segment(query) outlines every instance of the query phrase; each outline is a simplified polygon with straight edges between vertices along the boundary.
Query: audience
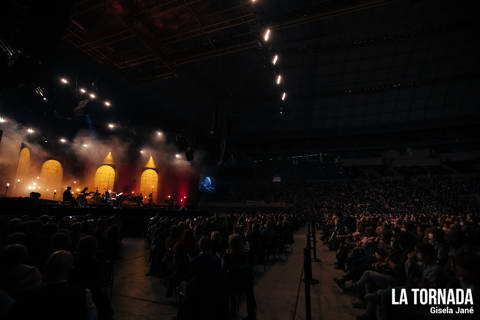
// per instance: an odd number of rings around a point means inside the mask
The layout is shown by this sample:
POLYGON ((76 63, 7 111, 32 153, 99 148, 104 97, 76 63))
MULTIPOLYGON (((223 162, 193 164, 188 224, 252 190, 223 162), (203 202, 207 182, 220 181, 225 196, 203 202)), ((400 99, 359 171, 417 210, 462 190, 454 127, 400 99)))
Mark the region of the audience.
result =
MULTIPOLYGON (((391 288, 471 288, 475 298, 479 296, 480 277, 476 269, 480 264, 480 219, 475 209, 459 197, 480 191, 477 178, 415 177, 407 179, 371 179, 329 182, 292 186, 288 194, 278 187, 274 194, 277 201, 282 194, 296 206, 288 209, 263 209, 256 212, 239 212, 229 209, 206 216, 154 216, 147 223, 146 240, 150 254, 150 275, 166 279, 168 297, 175 296, 179 302, 178 319, 230 319, 238 314, 240 301, 245 300, 248 319, 257 319, 254 285, 256 266, 264 266, 268 259, 275 261, 286 255, 288 245, 293 243, 293 234, 307 219, 315 219, 325 244, 336 253, 336 268, 344 271, 343 277, 334 279, 341 289, 357 298, 353 307, 366 309, 359 319, 394 319, 398 317, 390 304, 391 288)), ((113 319, 113 314, 107 289, 113 277, 112 261, 118 257, 120 238, 119 226, 114 217, 69 217, 59 218, 44 216, 34 219, 27 216, 12 218, 0 231, 0 318, 5 319, 113 319)), ((420 307, 405 308, 401 317, 420 317, 426 312, 420 307)))
POLYGON ((113 315, 107 290, 108 282, 112 275, 109 259, 117 257, 120 241, 118 227, 114 218, 102 217, 95 219, 90 214, 82 217, 66 217, 58 219, 50 216, 42 216, 37 219, 32 219, 27 216, 10 219, 4 229, 0 228, 0 314, 3 319, 112 319, 113 315))
MULTIPOLYGON (((358 319, 391 319, 399 316, 392 312, 390 288, 471 288, 476 298, 480 283, 480 276, 474 271, 480 264, 480 217, 473 214, 474 210, 459 204, 458 196, 470 191, 464 188, 468 183, 464 180, 423 179, 392 181, 370 180, 347 184, 333 184, 329 185, 331 191, 323 194, 315 199, 315 209, 323 234, 322 239, 337 255, 336 267, 345 271, 345 275, 335 280, 343 290, 359 298, 353 305, 359 308, 365 308, 365 312, 358 319)), ((420 307, 402 308, 402 316, 420 317, 427 312, 420 307)), ((318 190, 312 190, 317 195, 318 190)))
POLYGON ((239 213, 222 212, 209 217, 199 217, 191 218, 158 216, 150 220, 147 233, 147 241, 149 245, 151 266, 149 274, 166 278, 168 282, 167 297, 175 293, 181 298, 178 319, 226 319, 237 314, 241 299, 245 300, 248 314, 246 319, 256 319, 256 306, 254 294, 254 265, 264 265, 267 258, 277 259, 285 253, 286 246, 293 242, 293 232, 304 222, 302 214, 287 213, 283 210, 275 210, 275 212, 239 213))

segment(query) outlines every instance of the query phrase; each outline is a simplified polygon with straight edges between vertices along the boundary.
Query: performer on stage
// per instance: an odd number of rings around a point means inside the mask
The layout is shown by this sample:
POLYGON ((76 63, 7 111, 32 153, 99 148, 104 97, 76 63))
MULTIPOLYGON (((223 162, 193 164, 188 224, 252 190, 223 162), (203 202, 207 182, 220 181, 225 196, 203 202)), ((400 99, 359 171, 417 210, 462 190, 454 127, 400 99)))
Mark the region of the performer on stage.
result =
POLYGON ((70 186, 68 186, 64 192, 63 195, 63 202, 70 202, 72 206, 76 206, 76 201, 72 194, 70 186))

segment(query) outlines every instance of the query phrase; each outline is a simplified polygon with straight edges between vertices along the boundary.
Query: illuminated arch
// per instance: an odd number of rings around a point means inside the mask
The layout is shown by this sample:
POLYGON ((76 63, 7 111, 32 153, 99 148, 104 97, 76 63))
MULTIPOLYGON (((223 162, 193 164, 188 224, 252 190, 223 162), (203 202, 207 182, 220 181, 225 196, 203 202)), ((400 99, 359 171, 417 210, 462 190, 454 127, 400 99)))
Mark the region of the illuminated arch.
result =
POLYGON ((17 180, 18 179, 22 179, 26 177, 30 168, 30 157, 31 159, 30 151, 27 147, 23 147, 20 152, 19 157, 16 175, 17 180))
POLYGON ((95 190, 97 190, 102 193, 108 190, 113 190, 115 178, 115 169, 112 167, 108 165, 101 165, 97 170, 95 174, 94 181, 94 186, 95 190))
POLYGON ((41 167, 40 180, 43 188, 48 188, 55 189, 60 187, 62 183, 63 175, 63 168, 60 162, 56 160, 46 160, 41 167))
POLYGON ((158 174, 155 170, 151 169, 144 170, 141 176, 140 187, 140 191, 143 195, 148 197, 149 194, 152 193, 153 199, 153 201, 156 201, 156 196, 158 189, 158 174))

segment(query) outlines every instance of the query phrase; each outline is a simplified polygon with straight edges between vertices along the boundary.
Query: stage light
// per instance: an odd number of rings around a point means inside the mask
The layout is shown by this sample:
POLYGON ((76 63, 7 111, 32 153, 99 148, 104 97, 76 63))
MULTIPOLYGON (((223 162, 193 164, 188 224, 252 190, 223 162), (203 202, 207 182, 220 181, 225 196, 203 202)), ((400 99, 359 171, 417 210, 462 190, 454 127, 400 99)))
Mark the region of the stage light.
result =
POLYGON ((263 38, 265 42, 268 42, 270 38, 271 32, 272 31, 268 28, 265 32, 263 38))
POLYGON ((85 94, 87 92, 86 89, 82 88, 79 89, 79 90, 81 94, 85 94))
POLYGON ((116 127, 115 124, 111 123, 108 123, 107 125, 109 129, 113 129, 112 130, 116 127))
POLYGON ((6 184, 6 187, 9 187, 10 185, 10 183, 8 181, 6 184))
POLYGON ((159 131, 158 132, 157 130, 156 135, 160 137, 163 136, 163 132, 159 131))
POLYGON ((90 93, 89 96, 91 99, 95 99, 96 97, 97 96, 93 93, 90 93))
POLYGON ((276 65, 278 61, 278 57, 279 58, 277 54, 275 54, 273 58, 272 63, 274 65, 276 65))
POLYGON ((36 179, 39 180, 40 178, 41 177, 37 176, 36 179))
POLYGON ((7 121, 5 118, 0 116, 0 123, 6 123, 7 121))
POLYGON ((28 134, 33 134, 35 132, 32 128, 28 128, 27 131, 28 134))
POLYGON ((20 183, 21 181, 21 179, 17 179, 17 183, 20 183))
POLYGON ((61 138, 59 139, 60 143, 65 143, 68 141, 64 138, 61 138))
POLYGON ((107 101, 104 101, 104 105, 108 107, 112 106, 111 105, 111 102, 107 101))
POLYGON ((83 144, 82 147, 84 148, 88 148, 88 144, 83 144))
POLYGON ((60 80, 63 84, 67 85, 65 84, 69 84, 69 82, 67 78, 60 78, 60 80))
POLYGON ((282 94, 281 100, 284 101, 286 100, 287 94, 288 93, 284 92, 282 94))
POLYGON ((177 153, 176 155, 175 153, 175 158, 178 159, 182 158, 181 157, 181 155, 177 153))
POLYGON ((47 102, 49 100, 45 97, 43 97, 43 101, 47 102))
POLYGON ((140 154, 143 154, 141 155, 145 154, 145 151, 144 150, 140 150, 140 154))
POLYGON ((276 84, 279 85, 281 84, 282 80, 282 76, 281 75, 277 75, 276 80, 276 84))

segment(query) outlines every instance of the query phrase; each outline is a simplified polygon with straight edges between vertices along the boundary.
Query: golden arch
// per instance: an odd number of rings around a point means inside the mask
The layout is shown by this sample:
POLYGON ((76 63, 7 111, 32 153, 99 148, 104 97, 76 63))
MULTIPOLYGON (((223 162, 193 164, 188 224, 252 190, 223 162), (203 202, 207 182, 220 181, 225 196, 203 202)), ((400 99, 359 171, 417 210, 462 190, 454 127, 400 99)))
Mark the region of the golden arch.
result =
POLYGON ((95 190, 97 190, 102 193, 108 190, 113 190, 115 178, 115 172, 114 168, 108 165, 101 165, 97 170, 95 174, 94 181, 94 186, 95 190))
POLYGON ((158 174, 155 170, 151 169, 144 170, 141 176, 140 187, 140 192, 141 192, 143 196, 147 196, 148 199, 149 194, 152 193, 153 199, 153 201, 156 201, 156 196, 158 189, 158 174))
POLYGON ((30 166, 30 160, 31 156, 30 155, 30 150, 26 147, 25 147, 21 149, 19 156, 18 164, 17 168, 16 177, 18 179, 22 179, 26 177, 27 177, 30 166))
POLYGON ((47 160, 42 164, 40 175, 40 179, 42 190, 51 189, 53 190, 61 187, 63 176, 63 168, 60 162, 56 160, 47 160))

